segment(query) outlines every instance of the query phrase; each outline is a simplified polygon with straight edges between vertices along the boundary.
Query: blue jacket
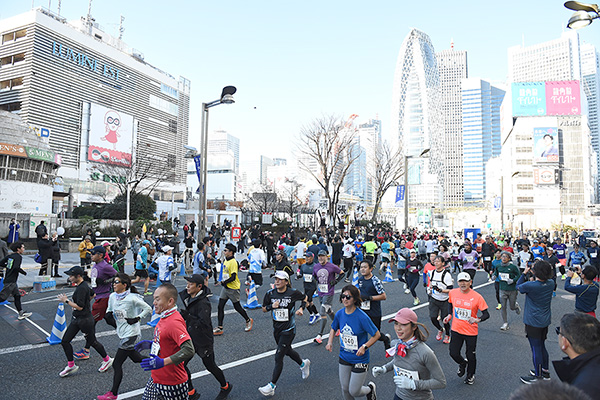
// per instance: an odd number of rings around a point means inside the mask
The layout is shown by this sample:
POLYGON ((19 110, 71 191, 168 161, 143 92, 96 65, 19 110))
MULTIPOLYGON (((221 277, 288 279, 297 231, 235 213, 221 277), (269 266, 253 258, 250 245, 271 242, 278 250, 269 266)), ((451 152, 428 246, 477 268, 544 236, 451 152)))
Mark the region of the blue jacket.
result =
POLYGON ((600 290, 599 289, 598 283, 594 282, 590 285, 585 284, 577 285, 571 285, 571 278, 567 277, 564 287, 566 291, 576 294, 575 310, 580 311, 586 313, 591 312, 596 310, 597 305, 597 301, 600 290))

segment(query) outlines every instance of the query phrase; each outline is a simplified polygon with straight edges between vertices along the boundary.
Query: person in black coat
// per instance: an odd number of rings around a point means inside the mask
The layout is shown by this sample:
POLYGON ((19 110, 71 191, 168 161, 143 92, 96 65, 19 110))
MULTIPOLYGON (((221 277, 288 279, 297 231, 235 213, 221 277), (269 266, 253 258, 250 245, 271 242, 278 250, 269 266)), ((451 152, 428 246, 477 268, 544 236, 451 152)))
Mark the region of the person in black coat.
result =
POLYGON ((59 263, 61 258, 60 249, 60 243, 58 238, 58 234, 54 231, 51 242, 52 246, 52 257, 51 255, 52 263, 52 268, 53 270, 52 277, 59 277, 57 278, 63 277, 58 273, 59 267, 59 263))
POLYGON ((593 399, 600 399, 600 382, 597 378, 600 367, 600 322, 592 316, 585 313, 577 312, 564 315, 561 319, 560 327, 557 328, 558 342, 561 349, 567 356, 563 360, 553 361, 554 368, 560 380, 582 390, 593 399))
MULTIPOLYGON (((232 385, 226 381, 223 371, 216 365, 214 354, 214 347, 213 328, 211 318, 211 304, 208 297, 211 292, 208 286, 208 275, 205 271, 198 274, 194 274, 190 277, 184 277, 187 282, 186 289, 182 290, 179 294, 184 307, 179 311, 186 322, 186 327, 194 345, 195 352, 200 356, 205 367, 219 382, 221 388, 217 399, 226 399, 232 388, 232 385)), ((194 400, 200 397, 199 393, 194 389, 192 384, 191 373, 187 365, 191 359, 185 362, 185 368, 188 375, 188 390, 190 400, 194 400)))
POLYGON ((51 241, 48 237, 48 233, 45 233, 37 242, 38 249, 41 259, 41 264, 40 269, 38 274, 39 276, 43 275, 47 275, 48 260, 52 260, 53 252, 53 245, 56 240, 54 237, 51 241))

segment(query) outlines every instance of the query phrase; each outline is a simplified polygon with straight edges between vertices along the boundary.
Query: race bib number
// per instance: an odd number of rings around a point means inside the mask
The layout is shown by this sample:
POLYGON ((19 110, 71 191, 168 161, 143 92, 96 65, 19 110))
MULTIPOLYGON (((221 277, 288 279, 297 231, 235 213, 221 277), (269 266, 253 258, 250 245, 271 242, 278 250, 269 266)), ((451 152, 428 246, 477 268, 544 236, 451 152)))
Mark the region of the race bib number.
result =
POLYGON ((304 282, 312 282, 313 280, 313 275, 311 274, 303 274, 304 282))
POLYGON ((160 344, 154 341, 151 347, 150 354, 158 356, 160 351, 160 344))
POLYGON ((118 321, 124 321, 125 319, 125 315, 123 311, 124 310, 115 310, 113 314, 114 314, 115 319, 118 321))
POLYGON ((347 350, 356 351, 358 350, 358 337, 355 335, 344 334, 340 335, 340 341, 341 347, 342 347, 347 350))
POLYGON ((573 268, 579 268, 582 266, 579 264, 573 263, 573 268))
POLYGON ((361 309, 364 310, 370 310, 370 300, 364 300, 363 302, 362 300, 361 309))
POLYGON ((273 317, 274 321, 281 322, 285 322, 289 321, 289 315, 288 311, 290 311, 286 308, 278 308, 273 310, 273 317))
POLYGON ((564 250, 557 250, 557 254, 560 255, 564 255, 564 250))
POLYGON ((473 260, 473 256, 467 256, 466 258, 467 262, 472 262, 473 260))
POLYGON ((460 319, 458 320, 468 321, 468 320, 471 316, 471 310, 458 307, 454 307, 455 314, 455 318, 460 319))
POLYGON ((412 371, 401 368, 394 365, 394 375, 397 376, 405 376, 413 380, 419 380, 419 378, 418 371, 412 371))
POLYGON ((507 281, 509 278, 509 273, 500 273, 499 272, 500 280, 505 281, 507 281))
POLYGON ((592 258, 596 258, 597 257, 597 253, 590 253, 590 257, 592 258))
POLYGON ((329 291, 329 288, 327 284, 319 284, 318 287, 318 291, 322 293, 325 293, 329 291))
POLYGON ((488 262, 491 261, 491 257, 487 256, 488 257, 484 257, 484 261, 488 262))

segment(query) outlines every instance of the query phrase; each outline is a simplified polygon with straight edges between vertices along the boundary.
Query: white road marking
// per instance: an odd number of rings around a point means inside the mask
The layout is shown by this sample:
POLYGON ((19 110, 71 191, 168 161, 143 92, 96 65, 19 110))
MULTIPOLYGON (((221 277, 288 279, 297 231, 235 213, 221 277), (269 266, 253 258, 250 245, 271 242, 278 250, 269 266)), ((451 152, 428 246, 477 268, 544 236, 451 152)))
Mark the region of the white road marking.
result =
MULTIPOLYGON (((50 333, 47 332, 36 323, 28 318, 27 318, 24 320, 30 323, 35 327, 38 329, 48 337, 50 336, 50 333)), ((18 314, 18 311, 8 305, 6 305, 4 306, 11 310, 17 314, 18 314)))

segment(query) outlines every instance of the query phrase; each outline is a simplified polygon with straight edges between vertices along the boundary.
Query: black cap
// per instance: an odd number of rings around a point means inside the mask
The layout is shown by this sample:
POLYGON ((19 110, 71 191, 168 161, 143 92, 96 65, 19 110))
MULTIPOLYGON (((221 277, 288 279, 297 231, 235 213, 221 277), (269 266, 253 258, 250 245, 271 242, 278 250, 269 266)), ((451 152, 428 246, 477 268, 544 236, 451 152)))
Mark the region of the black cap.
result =
POLYGON ((225 248, 235 253, 237 251, 237 247, 233 244, 231 243, 227 243, 225 246, 225 248))
POLYGON ((323 255, 328 256, 328 255, 327 251, 323 250, 320 250, 318 254, 318 256, 319 256, 323 255))
POLYGON ((103 255, 105 255, 105 248, 102 246, 94 246, 90 251, 91 254, 93 255, 99 253, 103 255))
POLYGON ((186 281, 198 284, 203 284, 205 283, 205 279, 209 277, 208 276, 206 272, 202 272, 200 273, 194 274, 190 277, 187 276, 183 276, 186 281))
POLYGON ((79 266, 73 266, 73 267, 66 271, 65 270, 65 274, 70 275, 68 276, 73 276, 77 275, 81 276, 85 275, 85 273, 83 269, 79 266))

